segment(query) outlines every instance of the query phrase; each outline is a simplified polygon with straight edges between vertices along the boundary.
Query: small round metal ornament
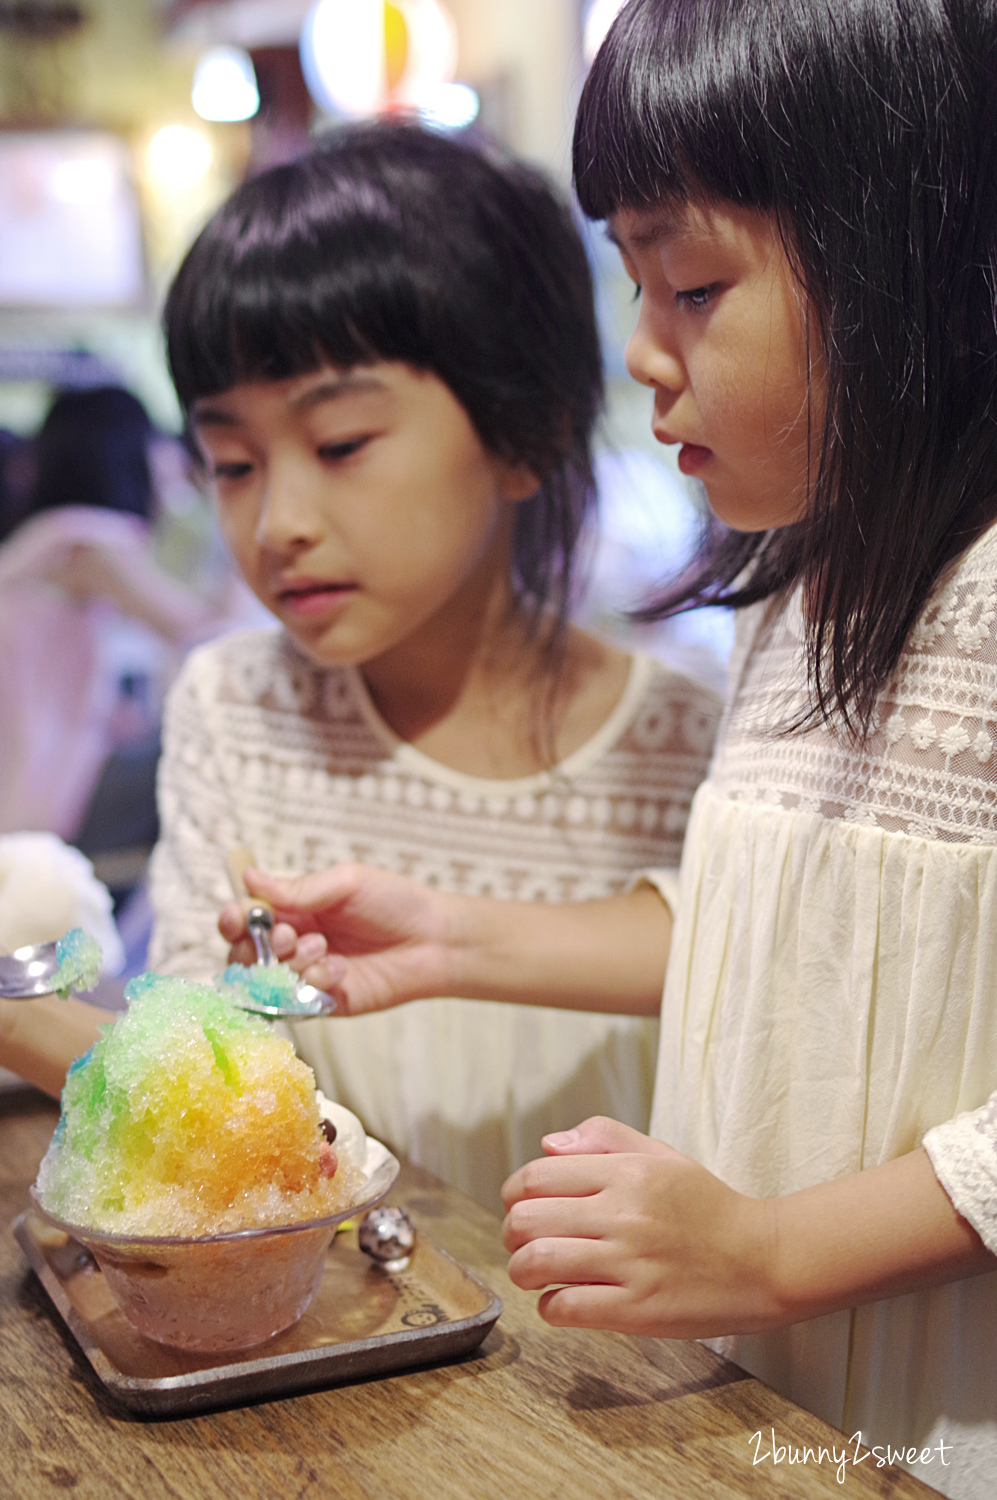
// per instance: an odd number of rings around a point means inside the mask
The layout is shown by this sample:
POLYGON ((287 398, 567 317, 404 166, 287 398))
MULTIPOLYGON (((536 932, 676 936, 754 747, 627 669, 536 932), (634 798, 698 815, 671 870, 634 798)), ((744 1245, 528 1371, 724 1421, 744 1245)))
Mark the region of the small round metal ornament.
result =
POLYGON ((402 1271, 407 1267, 415 1244, 415 1230, 411 1220, 404 1210, 390 1205, 372 1208, 361 1220, 358 1232, 358 1242, 361 1249, 389 1272, 402 1271))

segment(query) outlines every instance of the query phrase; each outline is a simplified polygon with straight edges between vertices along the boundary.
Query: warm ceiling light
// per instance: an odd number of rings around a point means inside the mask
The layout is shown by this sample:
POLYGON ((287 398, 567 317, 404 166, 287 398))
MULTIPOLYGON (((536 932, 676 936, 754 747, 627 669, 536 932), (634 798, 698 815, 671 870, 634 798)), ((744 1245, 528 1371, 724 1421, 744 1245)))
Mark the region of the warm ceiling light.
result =
POLYGON ((425 123, 435 129, 445 131, 457 131, 468 127, 478 115, 480 107, 479 96, 473 88, 463 83, 444 83, 425 95, 419 109, 419 114, 425 123))
POLYGON ((457 55, 457 34, 453 17, 441 0, 316 0, 306 19, 300 41, 302 68, 313 99, 326 112, 357 118, 375 114, 392 105, 403 104, 418 108, 453 78, 457 55))
POLYGON ((196 67, 191 98, 195 112, 205 120, 217 122, 235 122, 250 119, 258 112, 260 101, 256 77, 251 57, 244 49, 228 46, 210 48, 201 58, 196 67))
POLYGON ((202 132, 181 125, 172 125, 161 128, 151 140, 145 157, 149 175, 160 189, 173 190, 190 186, 204 177, 211 163, 212 153, 211 143, 202 132))

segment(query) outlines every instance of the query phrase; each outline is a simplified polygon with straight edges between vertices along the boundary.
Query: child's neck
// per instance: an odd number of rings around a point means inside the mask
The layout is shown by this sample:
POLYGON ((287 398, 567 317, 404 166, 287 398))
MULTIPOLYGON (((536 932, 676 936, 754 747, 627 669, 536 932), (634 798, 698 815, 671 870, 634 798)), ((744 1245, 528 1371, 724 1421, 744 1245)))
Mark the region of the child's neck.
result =
POLYGON ((626 655, 573 627, 567 632, 554 679, 542 631, 531 632, 525 611, 514 600, 506 576, 495 579, 483 598, 479 581, 468 599, 454 598, 443 611, 388 653, 364 664, 361 671, 376 708, 395 733, 434 760, 470 776, 504 780, 535 774, 583 745, 607 719, 623 693, 630 667, 626 655))

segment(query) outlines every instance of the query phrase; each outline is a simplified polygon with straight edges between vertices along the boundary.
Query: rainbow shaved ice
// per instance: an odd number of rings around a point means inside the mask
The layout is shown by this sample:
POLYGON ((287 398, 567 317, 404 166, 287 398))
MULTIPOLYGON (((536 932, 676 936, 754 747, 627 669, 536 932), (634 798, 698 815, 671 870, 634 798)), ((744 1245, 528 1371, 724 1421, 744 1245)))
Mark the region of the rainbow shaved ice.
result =
POLYGON ((308 1010, 311 1006, 300 1004, 298 997, 300 977, 290 966, 282 963, 267 965, 257 963, 251 966, 232 964, 227 967, 218 984, 232 990, 237 1003, 242 998, 254 1005, 278 1008, 293 1015, 296 1010, 308 1010))
POLYGON ((68 998, 71 989, 87 993, 94 989, 98 979, 102 958, 101 950, 96 940, 79 928, 73 928, 56 942, 56 957, 60 966, 52 978, 52 990, 64 999, 68 998))
POLYGON ((366 1179, 354 1163, 337 1157, 321 1132, 312 1070, 295 1055, 292 1044, 210 985, 148 974, 133 980, 126 991, 129 1009, 70 1070, 63 1092, 61 1121, 38 1173, 37 1187, 42 1207, 67 1222, 111 1233, 189 1237, 301 1222, 334 1214, 356 1202, 366 1179))

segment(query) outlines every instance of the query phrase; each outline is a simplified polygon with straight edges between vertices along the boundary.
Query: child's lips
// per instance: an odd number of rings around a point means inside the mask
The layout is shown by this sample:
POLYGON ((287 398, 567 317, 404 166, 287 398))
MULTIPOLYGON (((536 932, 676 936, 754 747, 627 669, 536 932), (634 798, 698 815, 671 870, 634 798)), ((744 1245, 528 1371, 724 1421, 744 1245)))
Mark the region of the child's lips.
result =
POLYGON ((279 601, 283 609, 295 616, 305 618, 326 615, 341 607, 357 591, 358 585, 350 582, 316 580, 288 585, 277 591, 279 601))
POLYGON ((673 435, 663 427, 653 421, 652 430, 657 441, 667 446, 681 444, 677 460, 680 471, 689 476, 697 475, 713 456, 712 450, 707 447, 689 442, 673 435))
POLYGON ((706 447, 685 442, 680 449, 678 456, 677 463, 681 472, 689 476, 693 476, 699 473, 712 456, 712 450, 706 447))

